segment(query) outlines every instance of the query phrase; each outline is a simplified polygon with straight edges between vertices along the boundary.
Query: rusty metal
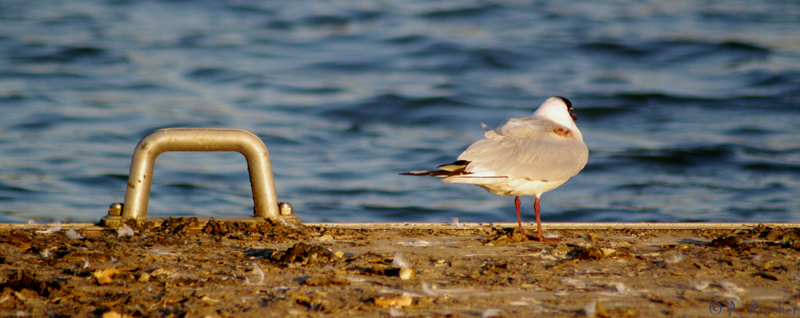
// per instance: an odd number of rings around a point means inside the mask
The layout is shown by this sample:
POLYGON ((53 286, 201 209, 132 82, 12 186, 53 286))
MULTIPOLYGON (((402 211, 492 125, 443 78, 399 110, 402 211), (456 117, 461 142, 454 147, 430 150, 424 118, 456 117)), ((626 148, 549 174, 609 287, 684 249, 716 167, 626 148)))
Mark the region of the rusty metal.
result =
POLYGON ((280 213, 271 165, 268 151, 262 140, 254 134, 241 129, 219 128, 165 128, 154 131, 141 140, 135 149, 132 160, 125 199, 122 209, 121 215, 117 217, 112 214, 103 219, 104 223, 108 223, 112 221, 123 221, 129 219, 146 219, 155 161, 160 154, 170 151, 235 151, 244 155, 247 161, 254 203, 254 218, 264 218, 277 219, 280 213))

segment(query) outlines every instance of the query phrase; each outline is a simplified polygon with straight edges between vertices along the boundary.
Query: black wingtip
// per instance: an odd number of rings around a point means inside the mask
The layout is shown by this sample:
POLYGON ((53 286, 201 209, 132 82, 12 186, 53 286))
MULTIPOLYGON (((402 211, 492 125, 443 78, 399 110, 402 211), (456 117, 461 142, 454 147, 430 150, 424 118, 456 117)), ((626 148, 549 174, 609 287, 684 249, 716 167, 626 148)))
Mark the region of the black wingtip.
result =
POLYGON ((438 177, 447 177, 452 175, 452 173, 447 171, 437 170, 435 171, 414 171, 402 173, 399 174, 402 175, 421 176, 438 177))
POLYGON ((429 171, 425 170, 421 171, 413 171, 401 173, 399 175, 425 176, 442 177, 447 177, 457 175, 470 174, 463 171, 470 162, 465 160, 459 160, 453 163, 441 165, 438 168, 442 170, 433 170, 429 171))

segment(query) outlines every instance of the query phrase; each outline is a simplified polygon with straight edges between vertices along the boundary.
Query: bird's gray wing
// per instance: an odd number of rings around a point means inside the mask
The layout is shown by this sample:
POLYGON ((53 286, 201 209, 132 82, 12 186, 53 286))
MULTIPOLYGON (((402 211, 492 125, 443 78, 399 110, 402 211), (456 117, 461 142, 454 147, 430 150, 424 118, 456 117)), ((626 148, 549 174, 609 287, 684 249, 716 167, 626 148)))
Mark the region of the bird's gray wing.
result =
POLYGON ((563 132, 565 128, 554 123, 538 121, 530 118, 510 119, 498 128, 486 132, 487 138, 474 143, 457 158, 461 160, 465 160, 470 162, 464 171, 476 175, 483 175, 506 176, 510 178, 526 178, 532 180, 560 181, 565 180, 577 174, 586 165, 588 158, 588 150, 584 143, 573 138, 563 132))

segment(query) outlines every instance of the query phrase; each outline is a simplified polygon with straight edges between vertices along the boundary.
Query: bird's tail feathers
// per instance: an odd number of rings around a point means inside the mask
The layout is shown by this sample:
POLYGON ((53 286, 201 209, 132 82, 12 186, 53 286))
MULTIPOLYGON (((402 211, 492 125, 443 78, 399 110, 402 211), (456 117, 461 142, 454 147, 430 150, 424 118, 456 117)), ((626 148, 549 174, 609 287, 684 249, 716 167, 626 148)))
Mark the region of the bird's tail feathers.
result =
POLYGON ((439 170, 432 170, 414 171, 402 173, 399 175, 429 176, 438 177, 449 177, 453 176, 470 174, 464 170, 469 163, 469 161, 464 160, 458 160, 458 161, 448 164, 438 166, 439 170))

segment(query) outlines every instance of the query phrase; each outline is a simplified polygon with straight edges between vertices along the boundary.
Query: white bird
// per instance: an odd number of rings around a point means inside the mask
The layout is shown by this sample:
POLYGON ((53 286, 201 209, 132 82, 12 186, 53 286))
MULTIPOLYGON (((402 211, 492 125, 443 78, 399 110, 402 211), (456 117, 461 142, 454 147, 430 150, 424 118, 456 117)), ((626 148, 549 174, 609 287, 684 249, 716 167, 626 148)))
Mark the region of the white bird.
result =
POLYGON ((574 121, 578 117, 574 115, 571 102, 564 97, 556 96, 548 99, 529 117, 508 119, 496 128, 485 132, 485 139, 477 141, 470 146, 452 163, 439 166, 439 170, 427 171, 411 171, 400 175, 409 175, 443 177, 443 183, 475 184, 497 195, 514 196, 520 232, 524 233, 521 220, 519 196, 535 195, 534 207, 536 218, 539 241, 557 241, 557 239, 545 239, 541 227, 539 201, 542 194, 556 188, 581 171, 588 161, 588 149, 583 140, 582 135, 574 121))

